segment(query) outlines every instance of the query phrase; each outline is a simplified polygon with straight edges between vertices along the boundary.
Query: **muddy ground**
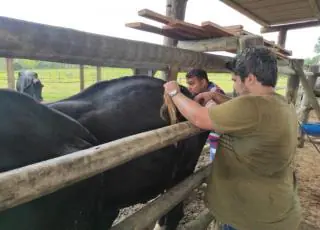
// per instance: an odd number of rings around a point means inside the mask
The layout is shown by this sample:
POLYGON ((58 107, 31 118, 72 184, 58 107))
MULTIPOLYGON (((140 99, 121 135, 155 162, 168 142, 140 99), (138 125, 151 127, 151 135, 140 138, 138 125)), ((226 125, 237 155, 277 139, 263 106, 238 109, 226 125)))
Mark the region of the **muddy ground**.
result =
MULTIPOLYGON (((298 148, 298 149, 295 161, 299 186, 299 191, 300 199, 303 210, 303 222, 300 230, 320 230, 320 154, 310 142, 306 140, 304 148, 298 148)), ((183 226, 188 222, 195 219, 200 212, 205 208, 203 201, 203 197, 204 195, 202 186, 191 193, 189 197, 185 201, 185 207, 184 209, 185 215, 180 224, 179 229, 183 229, 183 226)), ((135 212, 145 205, 139 204, 122 210, 116 222, 118 222, 135 212)), ((202 154, 198 162, 197 168, 201 167, 209 162, 209 153, 207 152, 202 154)), ((313 113, 311 119, 315 121, 315 117, 313 113)), ((316 145, 320 147, 320 143, 316 145)))

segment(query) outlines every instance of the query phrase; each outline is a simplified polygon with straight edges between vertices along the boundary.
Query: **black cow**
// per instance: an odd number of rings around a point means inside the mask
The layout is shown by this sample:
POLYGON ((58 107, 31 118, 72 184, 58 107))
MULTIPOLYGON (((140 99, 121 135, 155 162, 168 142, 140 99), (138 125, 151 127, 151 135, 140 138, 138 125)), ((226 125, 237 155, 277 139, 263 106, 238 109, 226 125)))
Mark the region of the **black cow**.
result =
MULTIPOLYGON (((166 126, 169 123, 160 117, 160 109, 163 103, 163 81, 158 79, 145 76, 133 76, 98 83, 78 94, 67 99, 58 102, 42 105, 27 97, 19 96, 11 92, 5 91, 0 92, 7 95, 7 103, 14 105, 15 110, 5 119, 8 109, 1 100, 0 113, 3 120, 8 120, 6 128, 0 130, 0 145, 6 142, 7 150, 0 152, 1 161, 4 167, 3 171, 11 169, 57 156, 138 133, 166 126), (11 138, 18 135, 22 137, 27 136, 26 140, 21 143, 21 149, 17 150, 15 145, 21 141, 7 142, 11 138), (12 155, 16 156, 9 165, 5 162, 12 155), (7 129, 14 130, 13 135, 8 134, 7 129), (25 160, 21 162, 20 157, 25 160)), ((148 201, 185 178, 193 172, 199 156, 207 138, 208 131, 198 135, 179 142, 177 146, 172 145, 139 158, 86 180, 34 201, 0 213, 0 229, 40 230, 44 229, 53 230, 99 230, 110 228, 120 209, 138 203, 148 201)), ((175 229, 182 216, 182 206, 180 203, 170 214, 165 216, 162 221, 166 223, 168 229, 175 229)), ((184 87, 183 92, 190 97, 184 87)))

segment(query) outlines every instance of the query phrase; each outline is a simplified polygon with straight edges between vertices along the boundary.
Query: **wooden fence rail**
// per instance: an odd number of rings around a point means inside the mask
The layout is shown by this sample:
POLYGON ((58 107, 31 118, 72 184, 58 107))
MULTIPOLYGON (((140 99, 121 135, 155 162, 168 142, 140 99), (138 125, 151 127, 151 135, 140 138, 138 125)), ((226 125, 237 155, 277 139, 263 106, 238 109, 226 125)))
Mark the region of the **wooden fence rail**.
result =
POLYGON ((66 186, 92 176, 125 163, 131 160, 148 153, 162 148, 174 143, 202 132, 199 128, 197 128, 188 122, 181 123, 130 136, 120 139, 98 146, 56 158, 23 167, 9 171, 0 174, 0 211, 16 206, 53 192, 66 186))
POLYGON ((111 230, 133 230, 144 229, 154 223, 163 216, 163 214, 168 212, 187 197, 191 191, 201 185, 205 178, 209 176, 211 163, 210 164, 202 168, 180 183, 171 189, 163 195, 151 202, 147 205, 135 213, 125 219, 111 228, 111 230))
POLYGON ((172 65, 189 68, 195 66, 215 70, 226 70, 225 65, 225 61, 231 59, 229 57, 192 51, 165 46, 131 40, 112 37, 79 31, 71 29, 30 22, 4 17, 0 17, 0 56, 10 58, 23 58, 75 64, 128 68, 134 68, 165 69, 172 65))

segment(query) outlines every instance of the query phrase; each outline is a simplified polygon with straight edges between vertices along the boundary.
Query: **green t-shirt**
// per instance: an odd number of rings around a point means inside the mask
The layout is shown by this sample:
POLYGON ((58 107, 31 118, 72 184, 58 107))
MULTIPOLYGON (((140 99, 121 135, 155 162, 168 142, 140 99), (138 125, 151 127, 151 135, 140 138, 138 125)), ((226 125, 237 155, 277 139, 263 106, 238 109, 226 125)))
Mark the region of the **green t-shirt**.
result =
POLYGON ((229 224, 238 230, 294 230, 298 228, 301 217, 301 210, 292 163, 296 152, 298 123, 294 107, 288 104, 283 96, 275 94, 268 96, 255 96, 251 95, 241 96, 219 105, 209 108, 209 115, 215 127, 215 131, 222 134, 212 168, 211 174, 208 179, 208 187, 206 195, 206 201, 207 205, 217 220, 225 224, 229 224))

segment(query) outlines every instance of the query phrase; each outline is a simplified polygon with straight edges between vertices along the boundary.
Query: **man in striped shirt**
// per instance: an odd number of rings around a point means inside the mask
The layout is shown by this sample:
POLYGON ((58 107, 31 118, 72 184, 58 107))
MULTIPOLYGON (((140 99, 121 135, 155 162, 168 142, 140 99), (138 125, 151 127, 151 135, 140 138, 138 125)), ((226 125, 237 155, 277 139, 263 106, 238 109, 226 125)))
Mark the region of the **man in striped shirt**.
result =
MULTIPOLYGON (((208 91, 215 92, 225 95, 225 92, 216 84, 210 81, 209 80, 206 71, 202 69, 193 69, 186 74, 186 78, 189 90, 194 96, 200 93, 208 91)), ((218 142, 220 135, 214 132, 210 132, 209 136, 208 137, 208 141, 210 145, 210 159, 213 160, 215 155, 218 144, 218 142)), ((208 107, 216 103, 212 100, 211 100, 205 105, 208 107)))

